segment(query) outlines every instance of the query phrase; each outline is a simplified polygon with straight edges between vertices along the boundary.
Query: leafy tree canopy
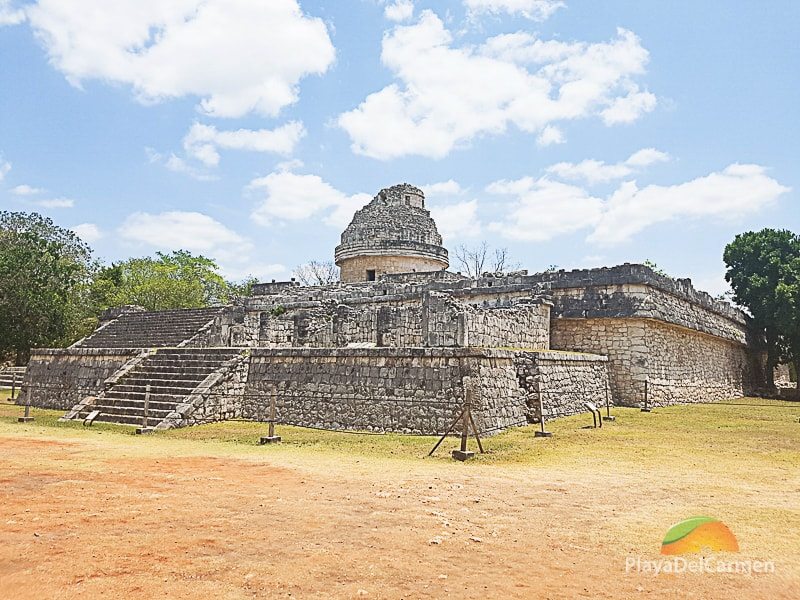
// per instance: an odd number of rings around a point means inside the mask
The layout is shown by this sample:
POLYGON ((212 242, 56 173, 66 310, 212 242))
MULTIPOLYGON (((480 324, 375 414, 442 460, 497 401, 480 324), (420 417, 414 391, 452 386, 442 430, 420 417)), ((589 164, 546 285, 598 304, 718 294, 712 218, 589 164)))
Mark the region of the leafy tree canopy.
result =
POLYGON ((93 268, 90 248, 71 231, 56 226, 53 221, 38 214, 1 211, 0 216, 0 355, 13 355, 18 363, 25 363, 31 347, 56 346, 71 342, 79 330, 83 303, 82 294, 87 288, 93 268))
POLYGON ((757 232, 749 232, 738 235, 725 249, 723 257, 727 268, 726 279, 733 289, 735 301, 749 310, 752 316, 754 329, 763 337, 767 354, 766 385, 773 386, 773 369, 779 360, 797 363, 800 358, 800 236, 786 230, 763 229, 757 232))
POLYGON ((235 293, 246 291, 252 282, 236 285, 228 284, 219 273, 217 264, 211 259, 201 256, 195 256, 183 250, 170 253, 157 253, 155 258, 133 258, 101 269, 92 285, 91 295, 98 309, 128 304, 137 304, 149 310, 161 310, 183 308, 198 308, 227 303, 235 293))

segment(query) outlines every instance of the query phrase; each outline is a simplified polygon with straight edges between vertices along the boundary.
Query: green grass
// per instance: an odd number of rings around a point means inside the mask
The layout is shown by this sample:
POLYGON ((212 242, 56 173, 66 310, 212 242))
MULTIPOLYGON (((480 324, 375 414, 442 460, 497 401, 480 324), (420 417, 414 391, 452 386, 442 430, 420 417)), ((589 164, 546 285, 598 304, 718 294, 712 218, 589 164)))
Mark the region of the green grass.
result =
MULTIPOLYGON (((728 472, 741 469, 756 469, 766 474, 773 470, 796 469, 800 462, 800 403, 758 399, 741 399, 732 404, 707 404, 659 408, 648 414, 632 408, 613 409, 618 420, 599 429, 585 428, 592 423, 589 413, 553 420, 546 427, 555 434, 549 439, 534 438, 535 426, 514 429, 484 440, 485 454, 477 456, 473 464, 597 465, 598 470, 613 456, 615 470, 636 470, 648 465, 655 467, 665 460, 682 461, 687 465, 701 465, 709 471, 728 472)), ((264 448, 264 452, 312 451, 382 459, 393 458, 417 461, 425 458, 438 438, 429 436, 381 435, 324 431, 279 425, 276 433, 284 438, 280 446, 264 448)), ((223 444, 232 448, 255 447, 260 437, 267 434, 267 424, 239 421, 230 421, 154 433, 161 441, 181 440, 199 448, 206 443, 223 444)), ((0 403, 0 435, 9 435, 21 428, 32 428, 41 433, 57 430, 73 430, 69 435, 94 436, 101 432, 128 436, 133 435, 133 427, 99 423, 85 429, 80 422, 58 422, 61 411, 32 409, 35 423, 22 425, 15 421, 22 413, 22 407, 0 403)), ((434 459, 449 460, 449 452, 458 446, 457 438, 448 438, 437 451, 434 459)), ((470 438, 470 449, 477 450, 475 440, 470 438)))

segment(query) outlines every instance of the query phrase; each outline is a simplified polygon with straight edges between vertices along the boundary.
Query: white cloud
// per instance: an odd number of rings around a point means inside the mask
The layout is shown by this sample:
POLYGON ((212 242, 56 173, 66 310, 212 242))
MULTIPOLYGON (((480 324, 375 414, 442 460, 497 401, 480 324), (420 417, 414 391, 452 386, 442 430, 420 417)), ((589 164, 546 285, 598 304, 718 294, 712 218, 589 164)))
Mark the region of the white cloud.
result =
POLYGON ((289 171, 278 171, 252 181, 247 188, 264 195, 250 216, 257 224, 268 225, 277 220, 304 220, 321 213, 326 213, 325 222, 331 226, 344 227, 349 223, 355 211, 362 207, 373 198, 367 194, 348 195, 335 188, 318 176, 296 174, 289 171))
MULTIPOLYGON (((490 224, 489 229, 506 238, 531 241, 546 241, 559 235, 584 230, 590 230, 587 241, 603 245, 612 245, 626 241, 639 232, 655 224, 673 220, 707 219, 713 221, 737 219, 757 212, 774 202, 789 189, 766 175, 766 168, 756 165, 732 164, 722 171, 670 186, 650 185, 641 189, 632 181, 623 183, 607 198, 594 197, 582 187, 554 181, 546 177, 538 179, 527 177, 513 181, 498 181, 486 187, 489 193, 515 197, 505 211, 504 219, 490 224)), ((633 155, 629 160, 641 164, 663 159, 656 150, 648 149, 633 155)))
POLYGON ((433 12, 425 10, 415 24, 397 27, 383 37, 382 63, 394 73, 396 81, 379 91, 371 94, 356 108, 340 115, 337 122, 350 136, 353 152, 384 160, 415 154, 439 159, 479 136, 503 134, 512 124, 523 131, 543 135, 545 140, 555 138, 555 131, 544 133, 545 128, 557 122, 594 116, 618 121, 624 110, 616 105, 636 86, 633 78, 644 73, 648 55, 635 34, 619 28, 616 38, 606 43, 563 42, 543 41, 528 33, 495 36, 479 46, 455 46, 452 35, 433 12), (611 111, 605 118, 603 111, 611 111))
POLYGON ((12 194, 20 196, 27 196, 40 194, 44 192, 45 190, 38 188, 33 187, 26 184, 22 184, 15 187, 10 190, 12 194))
POLYGON ((11 25, 15 25, 21 23, 25 20, 25 13, 22 9, 14 8, 13 4, 11 0, 0 0, 0 26, 11 25))
POLYGON ((620 243, 653 224, 678 219, 682 220, 703 218, 718 219, 735 219, 758 212, 790 189, 767 176, 765 167, 751 164, 732 164, 723 170, 680 184, 668 186, 650 185, 640 189, 635 182, 626 182, 608 199, 602 217, 589 237, 589 241, 604 244, 620 243))
POLYGON ((571 233, 591 226, 598 222, 602 211, 603 201, 599 198, 589 195, 587 191, 579 187, 543 178, 537 180, 527 177, 519 180, 495 182, 487 187, 487 191, 492 194, 517 196, 508 211, 504 221, 491 223, 488 228, 509 239, 531 241, 546 241, 563 234, 571 233))
POLYGON ((478 202, 474 200, 457 203, 427 205, 439 231, 445 240, 459 238, 477 237, 481 232, 481 225, 477 214, 478 202))
POLYGON ((41 207, 50 209, 65 208, 73 208, 76 202, 72 199, 64 198, 55 198, 51 199, 40 200, 35 202, 36 205, 41 207))
POLYGON ((560 0, 463 0, 466 6, 470 15, 476 15, 484 13, 497 14, 503 12, 514 15, 520 15, 532 20, 538 21, 542 21, 548 18, 558 9, 566 6, 564 2, 560 0))
POLYGON ((543 129, 537 138, 537 143, 541 148, 555 144, 561 144, 566 141, 564 138, 563 133, 559 128, 551 125, 549 125, 543 128, 543 129))
POLYGON ((176 173, 184 174, 199 181, 212 181, 217 179, 217 177, 208 173, 202 171, 190 165, 183 159, 172 153, 166 156, 149 147, 145 147, 145 151, 150 163, 155 164, 161 164, 169 170, 176 173))
POLYGON ((460 195, 464 192, 459 183, 452 179, 451 180, 420 186, 427 198, 438 196, 449 196, 460 195))
POLYGON ((284 273, 286 269, 283 265, 268 263, 253 259, 255 248, 253 243, 208 215, 197 212, 169 211, 156 214, 140 212, 129 215, 116 232, 121 238, 132 243, 163 251, 186 250, 195 254, 201 254, 217 261, 224 276, 233 279, 240 279, 248 275, 264 278, 284 273))
POLYGON ((632 174, 637 170, 659 162, 668 161, 670 158, 668 154, 652 148, 638 150, 625 161, 613 164, 608 164, 602 161, 591 159, 576 163, 563 162, 555 164, 547 168, 547 172, 564 179, 573 180, 584 180, 591 185, 624 178, 632 174))
POLYGON ((96 224, 92 223, 82 223, 71 228, 74 233, 84 241, 88 243, 94 242, 102 238, 104 235, 96 224))
POLYGON ((335 60, 335 51, 322 19, 305 16, 295 0, 115 0, 40 0, 26 10, 30 24, 48 52, 51 64, 76 86, 86 80, 97 79, 131 85, 140 101, 153 102, 186 96, 200 97, 200 110, 215 117, 239 117, 252 112, 273 116, 281 109, 297 100, 299 80, 308 75, 324 73, 335 60))
POLYGON ((391 21, 400 22, 408 20, 412 18, 414 11, 414 2, 411 0, 396 0, 396 1, 386 6, 384 10, 384 16, 391 21))
POLYGON ((2 155, 0 155, 0 181, 2 181, 11 169, 11 164, 3 159, 2 155))
POLYGON ((636 120, 645 113, 650 112, 656 107, 657 99, 655 95, 649 92, 641 91, 636 85, 632 85, 629 93, 625 96, 617 98, 611 105, 600 113, 604 123, 609 126, 624 123, 630 123, 636 120))
POLYGON ((300 140, 305 134, 305 128, 301 122, 293 121, 273 130, 264 129, 258 130, 241 129, 233 131, 221 131, 212 126, 195 123, 184 138, 183 145, 188 155, 198 160, 208 167, 217 166, 220 160, 219 149, 243 150, 261 152, 271 152, 284 155, 291 154, 300 140))

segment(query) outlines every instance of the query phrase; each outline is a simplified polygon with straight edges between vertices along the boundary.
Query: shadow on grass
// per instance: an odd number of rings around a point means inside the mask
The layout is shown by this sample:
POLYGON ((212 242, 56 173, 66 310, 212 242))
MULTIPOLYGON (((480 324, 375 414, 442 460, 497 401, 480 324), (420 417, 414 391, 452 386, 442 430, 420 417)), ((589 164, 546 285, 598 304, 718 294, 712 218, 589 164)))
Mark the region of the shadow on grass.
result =
MULTIPOLYGON (((748 468, 749 463, 782 467, 800 463, 800 404, 759 399, 742 399, 733 404, 707 404, 658 408, 648 414, 633 408, 614 408, 618 421, 605 423, 602 428, 585 428, 592 423, 588 413, 554 420, 547 424, 553 438, 534 438, 535 426, 516 428, 483 440, 487 454, 477 454, 472 462, 488 464, 581 464, 602 471, 612 458, 615 468, 639 469, 657 465, 664 460, 694 462, 705 460, 721 469, 748 468)), ((279 425, 276 433, 284 438, 280 446, 264 447, 265 453, 305 450, 378 458, 424 459, 438 438, 433 436, 334 432, 279 425)), ((163 441, 178 440, 199 444, 212 443, 254 447, 267 432, 267 424, 243 421, 228 421, 155 433, 151 437, 163 441)), ((32 409, 33 423, 22 425, 16 422, 24 408, 0 402, 0 423, 6 433, 14 430, 11 426, 54 430, 70 429, 73 435, 92 436, 100 431, 133 437, 134 427, 102 423, 84 428, 81 422, 59 422, 62 411, 32 409)), ((437 450, 434 458, 449 460, 450 451, 458 447, 458 438, 450 437, 437 450)), ((469 449, 478 451, 474 439, 470 438, 469 449)))

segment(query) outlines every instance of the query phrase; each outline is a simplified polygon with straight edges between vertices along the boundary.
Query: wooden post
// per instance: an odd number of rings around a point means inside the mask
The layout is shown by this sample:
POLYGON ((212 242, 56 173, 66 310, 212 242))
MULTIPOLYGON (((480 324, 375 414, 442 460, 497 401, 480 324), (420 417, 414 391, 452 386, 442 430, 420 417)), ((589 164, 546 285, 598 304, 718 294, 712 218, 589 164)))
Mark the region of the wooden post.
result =
POLYGON ((30 386, 28 386, 25 391, 26 395, 25 407, 24 408, 24 416, 18 418, 18 422, 25 423, 34 421, 34 418, 30 414, 30 409, 31 395, 30 386))
POLYGON ((605 391, 606 411, 607 413, 603 420, 608 421, 615 421, 616 417, 610 414, 610 381, 606 381, 605 391))
POLYGON ((281 442, 281 437, 275 435, 276 405, 276 397, 277 393, 272 393, 270 399, 270 411, 268 432, 268 436, 260 438, 260 445, 275 443, 281 442))
POLYGON ((11 398, 12 402, 15 398, 16 386, 16 371, 12 371, 12 376, 11 398))
POLYGON ((546 431, 545 426, 545 422, 543 400, 543 394, 541 390, 539 392, 539 400, 540 422, 540 430, 535 432, 535 437, 552 437, 552 432, 546 431))
POLYGON ((645 379, 644 400, 644 406, 641 408, 641 412, 651 412, 651 409, 649 407, 649 379, 645 379))
POLYGON ((473 398, 473 392, 471 384, 471 377, 465 377, 463 380, 464 392, 465 396, 464 407, 462 414, 462 425, 460 449, 452 451, 452 457, 457 460, 464 461, 474 456, 474 452, 468 450, 467 446, 469 431, 471 420, 470 411, 473 398))
POLYGON ((147 383, 145 390, 145 394, 143 410, 142 422, 142 426, 136 429, 136 434, 145 434, 150 433, 153 429, 148 426, 149 414, 149 406, 151 390, 151 385, 147 383))

